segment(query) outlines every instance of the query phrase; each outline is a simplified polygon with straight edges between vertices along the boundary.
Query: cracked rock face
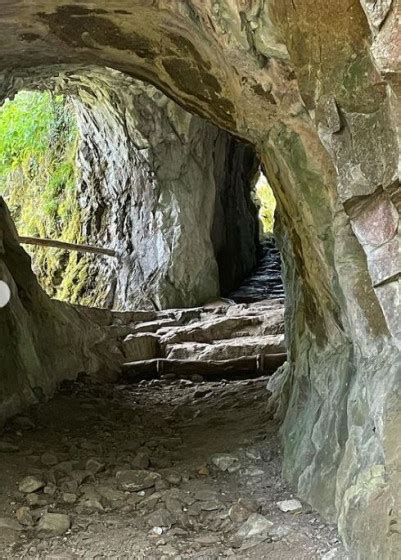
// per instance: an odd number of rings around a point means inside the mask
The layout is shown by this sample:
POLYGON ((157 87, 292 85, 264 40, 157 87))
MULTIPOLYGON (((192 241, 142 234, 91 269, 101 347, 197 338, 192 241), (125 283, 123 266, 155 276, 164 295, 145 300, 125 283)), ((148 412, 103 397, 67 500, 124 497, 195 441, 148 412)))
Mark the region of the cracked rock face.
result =
MULTIPOLYGON (((401 521, 400 471, 401 453, 399 445, 401 357, 400 311, 401 275, 399 239, 400 191, 400 137, 401 7, 399 1, 337 0, 286 0, 146 1, 100 0, 96 3, 44 0, 37 6, 20 2, 2 2, 0 64, 3 73, 2 96, 20 86, 26 76, 57 76, 61 71, 82 72, 82 67, 113 68, 125 74, 151 82, 185 107, 256 146, 276 195, 280 217, 278 231, 283 256, 287 298, 287 340, 290 360, 275 383, 274 397, 282 421, 285 473, 300 497, 319 509, 327 518, 338 521, 343 538, 355 559, 399 558, 401 547, 400 534, 396 527, 401 521)), ((42 296, 35 292, 29 303, 37 313, 43 304, 42 296)), ((11 340, 11 331, 2 331, 2 338, 11 340)), ((22 385, 27 374, 26 368, 20 372, 22 385)))
POLYGON ((148 308, 163 309, 195 306, 230 292, 255 267, 258 229, 257 211, 251 200, 251 187, 257 167, 256 157, 252 149, 200 118, 189 114, 154 88, 129 79, 117 73, 92 71, 88 76, 79 76, 77 83, 69 76, 57 79, 57 87, 62 90, 76 89, 75 106, 81 134, 81 143, 78 156, 82 174, 79 191, 84 236, 89 242, 114 249, 118 255, 118 260, 93 258, 88 282, 92 287, 94 302, 116 309, 148 308))

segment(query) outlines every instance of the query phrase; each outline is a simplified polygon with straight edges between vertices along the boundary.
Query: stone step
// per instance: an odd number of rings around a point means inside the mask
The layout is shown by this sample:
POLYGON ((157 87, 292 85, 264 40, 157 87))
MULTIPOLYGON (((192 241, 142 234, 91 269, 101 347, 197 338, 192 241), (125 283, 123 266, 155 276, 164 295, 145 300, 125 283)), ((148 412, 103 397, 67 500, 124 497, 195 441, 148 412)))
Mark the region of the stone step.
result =
POLYGON ((165 375, 185 378, 200 374, 203 378, 210 379, 229 378, 256 377, 273 374, 285 361, 287 357, 285 353, 280 354, 271 354, 245 357, 229 360, 183 360, 159 359, 140 361, 123 364, 121 369, 124 377, 127 382, 137 382, 144 379, 158 378, 165 375))
POLYGON ((264 322, 264 317, 260 315, 252 316, 228 317, 218 317, 184 326, 177 328, 171 328, 158 331, 158 333, 161 337, 162 344, 174 344, 184 342, 198 342, 209 343, 216 340, 235 338, 241 336, 251 336, 263 334, 264 322))
POLYGON ((235 359, 263 354, 271 354, 286 353, 284 338, 284 334, 254 337, 245 337, 230 339, 225 339, 213 342, 209 344, 205 343, 189 342, 170 345, 166 345, 164 351, 165 358, 173 359, 187 359, 192 360, 196 359, 203 360, 220 360, 235 359))

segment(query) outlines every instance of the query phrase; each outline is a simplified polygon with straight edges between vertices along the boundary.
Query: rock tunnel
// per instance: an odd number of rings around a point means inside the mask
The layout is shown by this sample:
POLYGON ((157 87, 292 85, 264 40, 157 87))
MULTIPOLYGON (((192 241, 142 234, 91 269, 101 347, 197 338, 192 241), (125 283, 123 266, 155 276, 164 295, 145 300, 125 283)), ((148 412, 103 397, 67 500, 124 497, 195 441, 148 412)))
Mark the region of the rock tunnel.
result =
MULTIPOLYGON (((191 306, 215 293, 218 282, 231 287, 254 266, 254 220, 246 213, 235 218, 244 224, 232 246, 221 244, 222 234, 216 231, 213 244, 209 238, 171 237, 171 261, 157 263, 157 273, 147 268, 149 252, 157 249, 159 231, 187 226, 201 233, 205 222, 221 224, 228 206, 225 202, 216 216, 207 193, 196 187, 208 176, 217 194, 227 183, 226 169, 235 161, 250 178, 260 159, 276 196, 279 220, 275 230, 283 261, 286 296, 286 334, 289 361, 269 381, 270 402, 281 425, 284 475, 299 496, 335 524, 352 559, 400 559, 400 451, 398 439, 400 414, 401 268, 399 217, 401 209, 399 76, 401 60, 399 42, 401 6, 397 0, 339 0, 330 4, 323 0, 134 1, 71 2, 44 0, 38 4, 2 1, 0 20, 1 99, 25 88, 49 88, 75 95, 83 138, 81 154, 86 170, 87 228, 94 239, 113 238, 126 256, 125 269, 115 286, 110 268, 103 269, 110 305, 143 306, 144 295, 134 291, 140 279, 151 296, 169 272, 173 279, 163 301, 155 301, 155 308, 191 306), (142 208, 133 208, 128 186, 137 160, 144 163, 134 181, 143 195, 142 208), (139 256, 132 243, 145 227, 154 227, 153 247, 145 247, 139 256), (168 217, 157 217, 159 200, 153 194, 162 184, 177 184, 160 204, 172 210, 168 217), (132 211, 136 217, 132 240, 123 236, 124 221, 132 211), (238 262, 223 279, 215 258, 218 251, 225 262, 238 262), (101 219, 105 200, 113 215, 111 230, 104 229, 101 219), (174 205, 189 214, 175 222, 174 205), (183 173, 192 185, 190 192, 180 187, 183 173), (218 149, 220 168, 210 158, 218 149), (176 277, 181 280, 181 293, 174 289, 176 277), (104 175, 103 188, 97 184, 99 173, 104 175), (196 275, 184 279, 187 269, 196 275), (155 190, 144 189, 150 180, 155 190)), ((62 380, 75 378, 82 370, 102 381, 113 377, 116 349, 109 347, 104 328, 87 310, 49 299, 37 284, 4 202, 1 206, 1 277, 12 287, 11 305, 0 311, 1 351, 0 418, 4 421, 37 399, 39 394, 51 395, 62 380)), ((237 200, 244 198, 243 186, 234 172, 229 185, 237 200)))

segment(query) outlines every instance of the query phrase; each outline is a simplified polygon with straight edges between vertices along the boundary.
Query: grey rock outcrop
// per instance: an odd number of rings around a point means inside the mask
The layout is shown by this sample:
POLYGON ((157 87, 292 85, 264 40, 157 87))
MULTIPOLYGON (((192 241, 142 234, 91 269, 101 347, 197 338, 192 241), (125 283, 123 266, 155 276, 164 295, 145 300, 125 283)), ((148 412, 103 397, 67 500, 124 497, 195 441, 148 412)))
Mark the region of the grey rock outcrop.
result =
POLYGON ((108 376, 115 368, 113 357, 114 350, 108 346, 105 334, 100 327, 81 315, 79 310, 60 302, 50 300, 40 288, 31 270, 30 258, 18 243, 17 234, 4 201, 0 197, 0 275, 11 288, 12 296, 10 303, 6 308, 0 309, 0 370, 1 374, 0 393, 0 423, 33 402, 39 402, 53 393, 63 379, 74 379, 79 373, 85 371, 108 376))
MULTIPOLYGON (((239 284, 256 264, 257 238, 258 229, 256 208, 251 200, 252 181, 257 170, 257 161, 254 151, 223 131, 201 119, 188 113, 153 87, 130 79, 117 73, 92 70, 76 87, 75 107, 81 134, 81 144, 78 155, 81 170, 80 203, 82 209, 83 235, 86 240, 115 249, 119 256, 118 260, 92 258, 87 281, 91 287, 89 300, 119 309, 140 308, 161 309, 199 305, 218 296, 221 290, 227 293, 239 284)), ((71 78, 57 79, 57 88, 71 92, 71 78)))

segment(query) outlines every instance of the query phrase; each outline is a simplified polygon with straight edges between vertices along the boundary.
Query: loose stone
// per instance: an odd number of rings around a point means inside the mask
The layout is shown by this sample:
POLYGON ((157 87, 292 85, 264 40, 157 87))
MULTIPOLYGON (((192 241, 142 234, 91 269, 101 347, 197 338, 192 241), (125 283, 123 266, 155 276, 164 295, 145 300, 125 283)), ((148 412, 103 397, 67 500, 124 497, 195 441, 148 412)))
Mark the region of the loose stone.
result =
POLYGON ((124 490, 135 492, 151 488, 155 485, 156 481, 162 477, 157 473, 151 472, 143 470, 125 470, 117 472, 116 476, 117 482, 120 488, 124 490))
POLYGON ((37 529, 40 532, 47 532, 56 535, 62 535, 70 529, 71 524, 69 516, 64 514, 46 513, 41 517, 37 529))
POLYGON ((295 499, 289 499, 291 500, 286 500, 278 502, 277 503, 278 508, 283 512, 286 513, 290 513, 294 514, 298 513, 302 511, 302 505, 300 501, 295 499))
POLYGON ((238 458, 231 455, 223 454, 216 454, 211 457, 211 461, 216 467, 222 471, 234 472, 240 468, 240 466, 238 458))
POLYGON ((35 492, 45 487, 46 485, 44 481, 37 478, 33 476, 28 476, 22 480, 19 485, 19 491, 27 494, 35 492))

